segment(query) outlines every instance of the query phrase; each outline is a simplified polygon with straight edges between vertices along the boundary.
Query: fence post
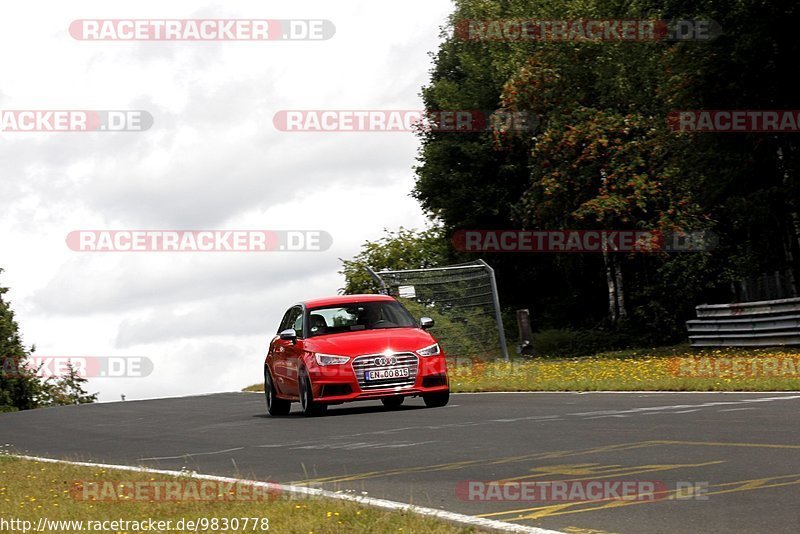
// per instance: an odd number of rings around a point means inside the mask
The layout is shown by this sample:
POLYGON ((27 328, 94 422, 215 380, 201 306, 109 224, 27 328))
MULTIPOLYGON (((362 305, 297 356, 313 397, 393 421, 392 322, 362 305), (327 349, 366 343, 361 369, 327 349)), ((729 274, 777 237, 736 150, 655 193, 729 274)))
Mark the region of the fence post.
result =
POLYGON ((532 331, 530 319, 530 313, 528 309, 521 309, 516 312, 520 340, 520 344, 518 349, 518 353, 524 355, 530 355, 533 353, 532 338, 532 331))
POLYGON ((380 286, 380 293, 385 295, 389 295, 389 290, 386 284, 383 279, 368 266, 365 266, 365 268, 370 275, 380 286))
POLYGON ((501 312, 498 292, 496 282, 494 269, 489 266, 486 262, 481 259, 476 260, 485 267, 489 273, 493 301, 500 340, 502 353, 505 361, 508 362, 509 358, 506 339, 501 312))

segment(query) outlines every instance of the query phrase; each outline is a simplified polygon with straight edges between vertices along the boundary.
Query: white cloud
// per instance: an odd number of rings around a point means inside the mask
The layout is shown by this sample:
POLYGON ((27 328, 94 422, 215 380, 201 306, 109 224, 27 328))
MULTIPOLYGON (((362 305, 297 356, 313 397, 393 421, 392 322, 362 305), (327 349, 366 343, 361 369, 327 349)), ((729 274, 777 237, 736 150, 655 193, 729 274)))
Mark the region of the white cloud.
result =
POLYGON ((79 133, 49 134, 0 132, 0 243, 3 251, 1 284, 11 287, 10 295, 27 344, 36 343, 39 355, 137 355, 152 358, 156 369, 149 378, 93 380, 89 386, 105 399, 134 398, 236 389, 258 380, 264 349, 285 308, 296 300, 335 293, 342 283, 339 258, 352 256, 364 240, 377 238, 384 227, 422 227, 426 219, 409 196, 419 141, 410 133, 285 133, 274 130, 271 117, 280 109, 420 109, 419 91, 430 68, 428 52, 437 49, 439 29, 452 7, 449 0, 416 0, 392 9, 379 2, 274 1, 266 3, 241 0, 189 8, 147 0, 132 7, 97 1, 7 6, 0 21, 0 71, 3 75, 0 109, 145 109, 156 119, 151 131, 139 133, 79 133), (81 254, 69 251, 63 240, 70 230, 107 228, 321 229, 332 233, 335 246, 323 253, 231 254, 81 254), (78 18, 145 18, 150 17, 326 18, 337 24, 337 35, 328 42, 127 43, 74 41, 66 32, 70 22, 78 18))

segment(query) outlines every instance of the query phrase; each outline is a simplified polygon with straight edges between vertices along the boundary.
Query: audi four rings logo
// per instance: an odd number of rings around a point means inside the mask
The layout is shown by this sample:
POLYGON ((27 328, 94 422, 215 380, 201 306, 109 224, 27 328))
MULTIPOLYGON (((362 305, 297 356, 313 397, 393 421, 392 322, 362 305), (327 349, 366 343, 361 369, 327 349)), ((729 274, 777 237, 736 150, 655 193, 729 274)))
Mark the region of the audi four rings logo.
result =
POLYGON ((397 363, 397 359, 393 357, 382 357, 374 359, 374 364, 377 366, 391 366, 396 364, 397 363))

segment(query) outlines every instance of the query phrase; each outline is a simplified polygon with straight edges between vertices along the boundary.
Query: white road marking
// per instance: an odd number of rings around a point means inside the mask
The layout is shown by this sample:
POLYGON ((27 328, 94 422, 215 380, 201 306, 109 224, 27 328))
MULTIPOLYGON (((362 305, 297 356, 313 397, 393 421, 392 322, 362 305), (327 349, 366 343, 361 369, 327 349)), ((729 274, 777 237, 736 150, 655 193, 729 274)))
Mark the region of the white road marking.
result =
POLYGON ((181 459, 189 457, 200 456, 206 456, 227 453, 245 449, 243 447, 239 447, 235 448, 227 449, 219 451, 196 453, 186 453, 181 455, 175 456, 156 457, 144 458, 138 458, 137 461, 165 460, 177 459, 181 459))
POLYGON ((286 443, 276 444, 268 444, 253 446, 256 448, 277 448, 290 447, 309 443, 309 441, 298 441, 286 443))
MULTIPOLYGON (((740 406, 747 403, 772 402, 800 399, 800 395, 769 397, 750 399, 743 399, 727 401, 706 402, 699 404, 688 404, 657 406, 646 407, 622 410, 604 410, 600 411, 568 413, 562 416, 556 415, 539 415, 511 418, 504 418, 437 425, 426 425, 402 427, 351 434, 344 438, 332 438, 336 439, 349 439, 366 436, 389 435, 411 431, 423 430, 438 431, 447 429, 489 425, 499 423, 518 423, 522 422, 535 423, 562 421, 567 417, 579 417, 585 420, 608 418, 626 418, 632 415, 641 416, 683 414, 694 413, 702 409, 720 406, 740 406)), ((308 448, 323 447, 331 442, 327 440, 314 440, 276 444, 258 445, 257 448, 273 448, 290 447, 295 448, 304 446, 308 448)), ((715 394, 718 392, 706 392, 706 394, 715 394)))
POLYGON ((544 422, 552 420, 563 420, 559 416, 555 415, 549 415, 547 416, 531 416, 516 418, 494 419, 489 422, 501 422, 505 423, 512 422, 528 421, 537 422, 544 422))
POLYGON ((744 399, 735 401, 717 402, 711 402, 689 405, 685 404, 681 405, 663 406, 637 408, 625 410, 609 410, 590 412, 585 412, 571 413, 566 415, 583 417, 594 416, 606 416, 622 414, 635 414, 639 415, 652 412, 691 413, 703 408, 730 405, 739 405, 747 403, 764 402, 773 402, 800 399, 800 395, 792 396, 770 397, 756 399, 744 399))
POLYGON ((353 450, 370 448, 374 449, 389 448, 402 448, 435 443, 438 441, 423 441, 421 442, 406 442, 384 443, 366 443, 362 442, 334 444, 330 443, 313 443, 301 446, 291 447, 292 449, 311 450, 353 450))
POLYGON ((800 395, 796 396, 792 396, 770 397, 758 399, 745 399, 740 402, 770 402, 782 400, 800 399, 800 395))
POLYGON ((392 511, 406 511, 424 516, 432 517, 457 524, 506 532, 529 534, 566 534, 561 532, 534 527, 512 524, 501 521, 493 520, 387 500, 314 488, 280 484, 258 481, 217 476, 166 470, 161 470, 130 466, 66 461, 48 458, 19 455, 12 456, 23 459, 47 463, 57 463, 87 467, 119 470, 179 477, 189 476, 196 479, 230 483, 241 483, 273 490, 278 489, 282 492, 293 494, 341 500, 392 511))

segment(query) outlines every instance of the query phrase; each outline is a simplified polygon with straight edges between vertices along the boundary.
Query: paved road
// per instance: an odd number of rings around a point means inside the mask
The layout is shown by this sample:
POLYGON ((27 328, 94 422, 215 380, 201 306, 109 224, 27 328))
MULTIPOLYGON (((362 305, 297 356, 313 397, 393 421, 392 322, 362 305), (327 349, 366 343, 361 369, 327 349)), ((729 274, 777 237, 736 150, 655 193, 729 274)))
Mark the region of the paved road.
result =
POLYGON ((800 533, 800 394, 646 394, 455 394, 447 408, 427 409, 416 398, 397 411, 388 411, 376 402, 333 407, 326 418, 305 419, 296 413, 284 418, 266 417, 261 394, 233 393, 195 397, 66 407, 0 415, 0 443, 32 455, 172 469, 188 468, 204 473, 319 485, 328 489, 349 489, 384 498, 578 534, 625 533, 800 533), (460 481, 508 480, 529 481, 653 481, 672 491, 681 483, 696 484, 703 498, 585 502, 489 502, 460 499, 454 491, 460 481))

